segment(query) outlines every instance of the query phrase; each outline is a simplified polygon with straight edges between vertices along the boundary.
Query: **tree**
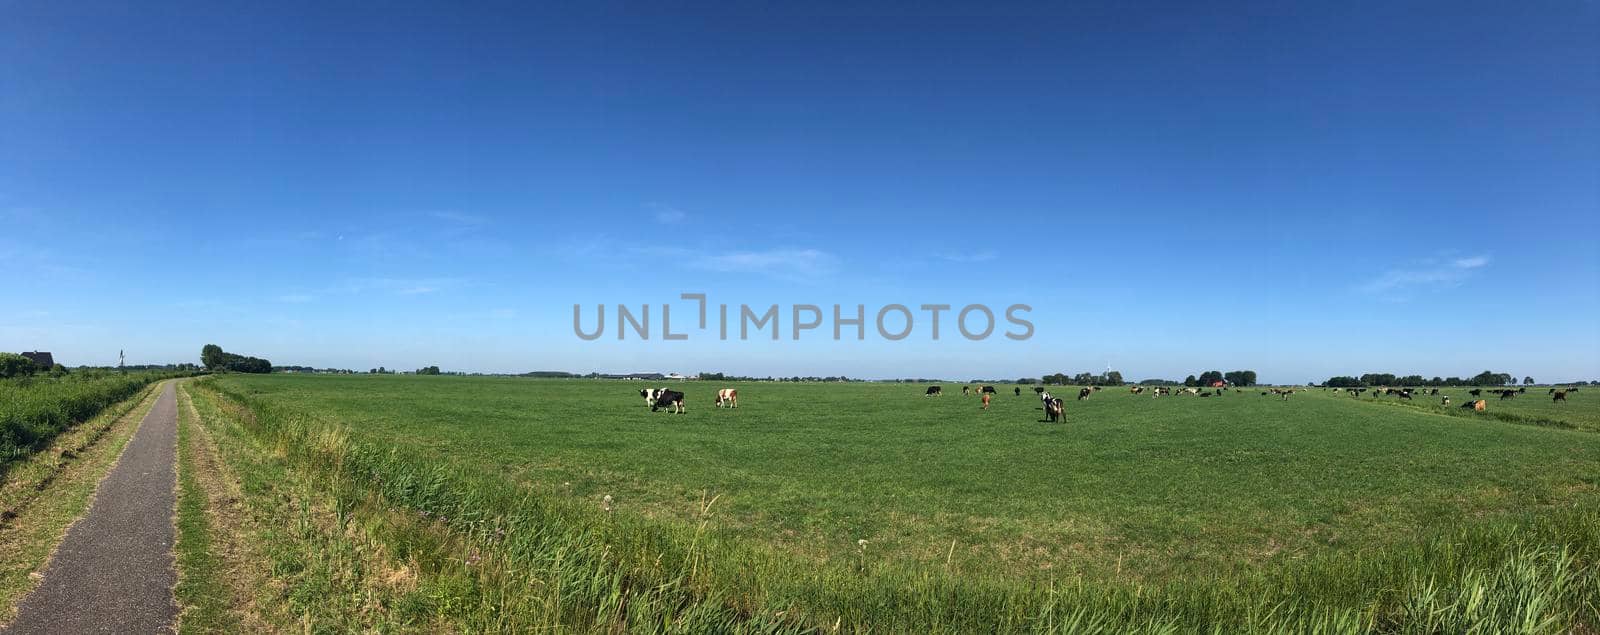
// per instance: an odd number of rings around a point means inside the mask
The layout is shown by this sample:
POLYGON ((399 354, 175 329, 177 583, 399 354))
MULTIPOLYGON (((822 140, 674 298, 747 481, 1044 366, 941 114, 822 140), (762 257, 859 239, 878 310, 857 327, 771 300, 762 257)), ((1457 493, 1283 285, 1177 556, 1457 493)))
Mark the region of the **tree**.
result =
POLYGON ((1363 387, 1365 385, 1359 379, 1347 376, 1337 376, 1331 378, 1325 382, 1326 387, 1349 388, 1363 387))
POLYGON ((1123 377, 1119 371, 1108 371, 1105 375, 1104 383, 1108 386, 1122 386, 1124 383, 1123 377))
POLYGON ((0 378, 9 378, 27 376, 39 370, 38 366, 30 359, 19 354, 11 353, 0 353, 0 378))
POLYGON ((1496 386, 1510 383, 1514 380, 1511 375, 1506 373, 1497 373, 1487 370, 1473 377, 1470 381, 1473 385, 1488 386, 1496 386))
POLYGON ((1198 385, 1198 381, 1194 375, 1188 375, 1184 381, 1184 385, 1188 387, 1194 387, 1198 385))
POLYGON ((269 360, 225 352, 221 347, 214 344, 207 344, 202 349, 201 358, 208 370, 217 371, 225 370, 234 372, 253 373, 271 373, 272 365, 269 360))
POLYGON ((1219 371, 1211 370, 1202 373, 1197 380, 1197 385, 1202 387, 1206 386, 1210 386, 1217 382, 1224 381, 1223 374, 1219 371))
POLYGON ((1523 383, 1526 385, 1533 385, 1535 382, 1531 376, 1524 377, 1523 383))
POLYGON ((421 375, 441 375, 441 370, 437 365, 420 368, 416 370, 414 374, 421 375))
POLYGON ((213 344, 207 344, 202 348, 201 357, 202 364, 209 370, 215 371, 222 370, 226 362, 225 354, 223 350, 220 346, 213 344))
POLYGON ((1257 378, 1255 371, 1247 370, 1230 371, 1224 374, 1224 380, 1233 385, 1238 386, 1252 386, 1256 384, 1257 378))

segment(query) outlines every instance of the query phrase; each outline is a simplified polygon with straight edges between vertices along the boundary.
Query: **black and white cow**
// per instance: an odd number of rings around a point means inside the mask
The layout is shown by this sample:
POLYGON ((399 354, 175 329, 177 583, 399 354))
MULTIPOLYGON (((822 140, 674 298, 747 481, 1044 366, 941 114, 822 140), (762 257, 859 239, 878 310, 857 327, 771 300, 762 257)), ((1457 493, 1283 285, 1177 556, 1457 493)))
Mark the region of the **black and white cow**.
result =
POLYGON ((660 394, 667 390, 664 388, 656 388, 654 389, 643 389, 639 391, 640 396, 644 399, 645 405, 649 406, 655 403, 660 394))
POLYGON ((656 411, 660 408, 670 408, 674 413, 681 414, 687 412, 684 404, 685 400, 685 396, 682 392, 666 389, 661 389, 656 396, 656 400, 651 407, 652 412, 656 411))
POLYGON ((1092 391, 1090 388, 1085 387, 1080 390, 1077 397, 1078 400, 1082 400, 1087 398, 1091 395, 1092 391))
POLYGON ((1040 394, 1047 422, 1054 423, 1060 421, 1064 416, 1064 404, 1061 399, 1053 397, 1047 392, 1042 391, 1040 394))
POLYGON ((979 390, 980 394, 995 394, 996 390, 994 386, 984 386, 979 390))
POLYGON ((931 386, 926 389, 925 396, 938 396, 942 395, 942 386, 931 386))

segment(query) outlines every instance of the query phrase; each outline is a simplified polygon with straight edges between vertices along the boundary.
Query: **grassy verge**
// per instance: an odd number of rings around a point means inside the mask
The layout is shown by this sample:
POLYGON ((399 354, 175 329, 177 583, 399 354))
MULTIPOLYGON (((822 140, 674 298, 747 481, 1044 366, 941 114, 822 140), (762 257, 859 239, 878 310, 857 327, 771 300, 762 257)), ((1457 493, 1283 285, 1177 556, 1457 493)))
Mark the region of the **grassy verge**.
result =
POLYGON ((245 489, 262 511, 282 513, 288 527, 264 539, 284 587, 277 596, 312 630, 411 628, 509 632, 623 630, 697 632, 872 630, 899 632, 1047 631, 1054 632, 1588 632, 1600 625, 1600 513, 1591 508, 1569 508, 1419 532, 1414 542, 1321 554, 1222 577, 1146 584, 1068 577, 1041 582, 998 576, 952 574, 933 567, 877 559, 869 543, 848 564, 806 561, 718 531, 715 498, 705 501, 697 522, 678 523, 607 510, 512 483, 501 474, 394 447, 378 438, 355 437, 338 421, 208 384, 200 392, 235 444, 245 480, 270 480, 245 489))
POLYGON ((0 616, 9 619, 14 613, 17 602, 36 585, 36 575, 44 566, 69 525, 86 512, 98 484, 114 463, 159 394, 159 384, 150 384, 131 398, 113 405, 94 417, 54 437, 49 445, 10 465, 0 489, 0 552, 0 616))
POLYGON ((0 477, 15 462, 22 460, 51 444, 56 436, 137 394, 152 383, 189 374, 156 372, 113 373, 101 371, 82 371, 62 377, 30 377, 0 380, 0 477))
MULTIPOLYGON (((201 458, 195 473, 213 481, 201 487, 212 491, 208 519, 219 567, 227 572, 221 589, 233 619, 253 631, 351 632, 356 631, 449 631, 436 617, 435 607, 458 594, 452 590, 467 583, 462 577, 439 573, 464 561, 461 539, 426 521, 380 504, 345 480, 328 480, 321 472, 299 469, 290 458, 292 452, 276 441, 248 433, 253 414, 203 388, 190 392, 190 409, 195 418, 194 437, 202 442, 194 455, 201 458)), ((183 630, 202 630, 199 624, 186 622, 183 630)))
POLYGON ((176 563, 179 577, 174 593, 181 610, 178 624, 180 633, 239 632, 240 621, 237 615, 229 611, 232 595, 224 576, 226 572, 217 540, 227 538, 214 535, 215 526, 212 522, 214 501, 202 479, 218 479, 215 468, 186 387, 180 385, 178 411, 178 478, 176 563))

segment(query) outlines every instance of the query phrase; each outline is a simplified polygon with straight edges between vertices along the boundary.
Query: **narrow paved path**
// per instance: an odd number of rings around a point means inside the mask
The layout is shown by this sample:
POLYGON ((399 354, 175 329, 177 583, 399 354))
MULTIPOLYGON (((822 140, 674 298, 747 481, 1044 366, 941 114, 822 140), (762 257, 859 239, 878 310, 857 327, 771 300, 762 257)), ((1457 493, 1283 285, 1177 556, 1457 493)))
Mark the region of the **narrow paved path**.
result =
POLYGON ((176 471, 176 401, 173 382, 169 381, 108 475, 101 481, 87 515, 72 526, 45 570, 42 585, 20 603, 18 617, 5 630, 11 633, 120 633, 141 634, 172 631, 178 610, 173 597, 176 574, 173 558, 176 471))

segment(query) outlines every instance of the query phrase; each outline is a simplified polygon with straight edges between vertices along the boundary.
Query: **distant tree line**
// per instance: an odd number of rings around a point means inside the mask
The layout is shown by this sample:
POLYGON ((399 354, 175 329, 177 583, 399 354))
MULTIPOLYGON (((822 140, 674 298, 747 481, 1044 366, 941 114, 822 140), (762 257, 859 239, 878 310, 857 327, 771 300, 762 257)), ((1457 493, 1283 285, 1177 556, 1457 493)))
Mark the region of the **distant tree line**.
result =
POLYGON ((849 378, 845 376, 831 376, 821 377, 817 376, 765 377, 755 377, 732 375, 720 372, 701 372, 697 375, 699 380, 708 381, 787 382, 857 382, 865 380, 849 378))
POLYGON ((441 369, 435 365, 433 366, 428 366, 415 370, 415 375, 441 375, 441 369))
POLYGON ((1063 373, 1057 373, 1041 377, 1039 382, 1048 385, 1112 386, 1119 386, 1124 385, 1124 380, 1119 371, 1108 371, 1103 374, 1097 374, 1086 372, 1082 372, 1070 377, 1063 373))
POLYGON ((225 352, 220 346, 213 344, 207 344, 202 348, 201 361, 207 370, 215 372, 227 371, 245 373, 258 373, 263 374, 272 372, 272 365, 270 361, 265 359, 225 352))
POLYGON ((272 366, 272 372, 285 372, 304 373, 327 374, 355 374, 356 371, 349 369, 325 368, 317 368, 306 366, 295 365, 277 366, 272 366))
MULTIPOLYGON (((1430 379, 1417 375, 1397 376, 1391 373, 1367 373, 1359 377, 1339 376, 1330 378, 1324 385, 1330 387, 1405 386, 1427 386, 1434 387, 1457 386, 1494 386, 1515 384, 1516 380, 1514 376, 1508 373, 1498 373, 1486 370, 1473 377, 1464 379, 1457 377, 1442 378, 1436 376, 1430 379)), ((1533 384, 1531 377, 1525 377, 1524 384, 1533 384)))
POLYGON ((67 368, 58 363, 48 368, 43 367, 29 358, 17 353, 0 352, 0 378, 10 378, 31 376, 37 373, 43 373, 58 377, 68 374, 67 368))

